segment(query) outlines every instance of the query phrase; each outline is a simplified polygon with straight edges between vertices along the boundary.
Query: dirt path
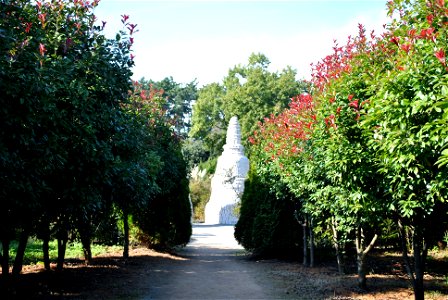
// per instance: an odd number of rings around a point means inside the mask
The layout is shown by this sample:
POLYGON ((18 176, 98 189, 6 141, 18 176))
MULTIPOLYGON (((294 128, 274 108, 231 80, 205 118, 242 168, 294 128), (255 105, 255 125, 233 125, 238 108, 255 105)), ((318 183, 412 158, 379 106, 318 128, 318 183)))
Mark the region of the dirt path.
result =
POLYGON ((194 225, 191 241, 185 248, 179 251, 179 259, 168 259, 156 261, 150 267, 149 281, 150 285, 148 299, 286 299, 290 298, 280 280, 273 280, 268 276, 266 268, 255 261, 248 260, 242 247, 238 245, 233 236, 233 226, 205 225, 194 225))
MULTIPOLYGON (((41 299, 94 300, 103 299, 126 300, 157 299, 270 299, 374 300, 378 299, 397 300, 410 300, 414 298, 398 254, 387 254, 377 253, 370 263, 370 272, 368 281, 369 291, 360 291, 356 286, 356 274, 341 275, 337 273, 337 266, 333 259, 329 261, 321 261, 313 268, 305 267, 297 261, 285 261, 274 259, 250 260, 244 251, 233 239, 233 226, 218 226, 194 225, 191 242, 188 246, 178 251, 176 255, 155 251, 142 246, 131 249, 129 259, 123 259, 120 252, 112 252, 96 257, 90 265, 85 265, 82 260, 72 260, 67 262, 63 272, 44 272, 41 265, 26 266, 20 280, 15 282, 0 280, 0 291, 6 292, 6 299, 41 299)), ((448 288, 446 281, 447 259, 441 257, 430 265, 431 274, 426 274, 427 299, 436 300, 448 300, 448 288)))

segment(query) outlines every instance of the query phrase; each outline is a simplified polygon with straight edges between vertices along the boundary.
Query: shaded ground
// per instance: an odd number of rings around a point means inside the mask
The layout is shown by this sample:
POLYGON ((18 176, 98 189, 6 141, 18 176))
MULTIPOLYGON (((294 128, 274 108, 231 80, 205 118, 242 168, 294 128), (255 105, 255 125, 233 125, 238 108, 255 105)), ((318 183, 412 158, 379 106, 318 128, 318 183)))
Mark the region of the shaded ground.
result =
MULTIPOLYGON (((412 290, 404 275, 400 257, 393 255, 377 255, 370 265, 371 271, 375 275, 370 275, 368 281, 371 289, 367 292, 357 290, 355 276, 351 275, 342 276, 337 274, 335 265, 331 262, 319 265, 315 268, 304 268, 299 263, 274 260, 251 260, 233 238, 233 227, 200 225, 194 227, 194 233, 190 244, 175 255, 160 253, 144 248, 132 249, 130 258, 125 262, 118 253, 96 258, 92 265, 86 266, 80 261, 70 261, 62 273, 50 272, 43 272, 40 267, 28 266, 18 282, 1 282, 0 292, 9 291, 8 299, 243 299, 413 299, 412 290)), ((431 273, 427 275, 427 299, 448 300, 448 263, 445 258, 430 261, 429 269, 431 273)))
POLYGON ((152 265, 149 278, 150 280, 149 299, 279 299, 287 296, 283 282, 274 280, 264 275, 267 270, 255 262, 248 260, 243 250, 235 241, 233 237, 233 226, 196 225, 194 229, 194 233, 190 243, 187 247, 178 252, 179 258, 167 261, 163 263, 157 262, 152 265))

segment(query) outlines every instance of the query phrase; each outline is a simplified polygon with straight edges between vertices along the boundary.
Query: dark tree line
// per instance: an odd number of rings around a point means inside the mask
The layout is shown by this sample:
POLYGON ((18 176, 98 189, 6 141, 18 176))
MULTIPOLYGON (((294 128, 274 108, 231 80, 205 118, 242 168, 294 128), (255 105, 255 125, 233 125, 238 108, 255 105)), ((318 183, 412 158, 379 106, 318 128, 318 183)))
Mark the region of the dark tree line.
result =
POLYGON ((45 268, 49 268, 48 242, 55 237, 58 241, 57 269, 62 270, 68 240, 74 238, 81 240, 87 262, 91 259, 90 245, 95 237, 95 228, 108 221, 118 211, 124 223, 125 248, 124 256, 128 256, 129 216, 133 216, 142 232, 154 238, 154 243, 170 246, 188 243, 191 230, 186 165, 180 152, 180 142, 163 113, 164 100, 156 89, 146 90, 130 80, 133 63, 131 50, 135 25, 129 22, 126 15, 121 16, 124 30, 118 32, 115 39, 106 39, 102 33, 104 25, 96 25, 92 11, 99 1, 64 1, 34 2, 22 0, 12 1, 0 1, 0 239, 3 251, 0 255, 3 276, 8 274, 10 264, 9 249, 12 240, 18 240, 19 244, 13 266, 13 273, 19 275, 28 238, 34 236, 44 241, 43 246, 45 268), (165 222, 160 222, 150 219, 155 215, 165 222))

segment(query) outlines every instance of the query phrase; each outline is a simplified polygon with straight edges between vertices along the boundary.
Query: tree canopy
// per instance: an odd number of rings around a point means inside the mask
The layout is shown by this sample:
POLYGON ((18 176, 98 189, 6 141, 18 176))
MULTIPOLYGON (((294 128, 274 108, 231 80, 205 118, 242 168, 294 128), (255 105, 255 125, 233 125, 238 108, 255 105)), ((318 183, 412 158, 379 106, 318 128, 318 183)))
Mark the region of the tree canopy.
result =
MULTIPOLYGON (((9 272, 9 242, 19 236, 19 245, 12 273, 20 273, 23 255, 29 235, 33 235, 44 240, 44 252, 50 238, 58 238, 58 269, 62 269, 68 236, 82 239, 87 262, 91 257, 90 245, 96 228, 113 214, 116 209, 120 210, 126 224, 129 213, 135 216, 148 210, 154 198, 164 198, 166 194, 175 194, 176 198, 161 205, 172 206, 175 213, 166 208, 163 212, 169 222, 168 229, 157 239, 167 245, 187 243, 191 230, 188 185, 181 183, 186 178, 185 163, 179 152, 180 143, 167 119, 162 113, 165 100, 154 90, 144 91, 131 81, 131 68, 134 64, 132 50, 136 25, 131 23, 127 15, 121 15, 123 28, 114 39, 108 39, 102 34, 105 24, 97 25, 93 11, 99 1, 33 1, 18 0, 2 2, 0 9, 0 84, 2 106, 0 110, 0 209, 2 213, 0 220, 1 261, 2 273, 6 276, 9 272), (174 174, 167 177, 162 168, 167 164, 174 174), (167 158, 166 151, 172 151, 175 155, 167 158)), ((45 266, 49 268, 48 253, 44 253, 45 266)), ((161 230, 163 224, 159 228, 151 227, 152 232, 161 230)), ((147 223, 140 221, 141 229, 147 223)))
POLYGON ((273 113, 278 113, 288 106, 290 98, 304 90, 305 85, 295 79, 296 71, 287 66, 282 72, 270 72, 268 69, 270 62, 264 54, 253 54, 249 57, 247 65, 238 65, 230 69, 222 83, 213 83, 204 87, 199 91, 198 98, 193 107, 192 126, 190 134, 191 138, 203 141, 212 157, 220 154, 224 143, 227 124, 232 116, 238 116, 242 132, 242 142, 247 146, 247 139, 257 127, 258 122, 273 113))
POLYGON ((191 109, 192 105, 197 98, 198 89, 196 81, 194 80, 186 84, 181 84, 174 81, 173 77, 167 77, 162 80, 157 82, 152 80, 147 80, 144 78, 140 79, 139 82, 143 88, 148 89, 153 88, 161 92, 161 97, 165 98, 163 108, 166 112, 167 117, 176 134, 183 139, 186 139, 190 130, 191 124, 192 111, 191 109))
MULTIPOLYGON (((368 34, 363 26, 359 24, 359 33, 342 46, 335 44, 333 52, 314 66, 310 93, 296 96, 286 110, 265 120, 252 137, 251 157, 259 176, 266 177, 278 176, 301 203, 300 214, 311 217, 318 230, 331 233, 340 266, 343 258, 339 256, 349 242, 356 247, 360 287, 365 287, 364 257, 372 247, 383 224, 391 219, 396 220, 403 243, 403 255, 408 264, 408 273, 414 287, 416 299, 423 299, 423 274, 428 248, 440 239, 447 224, 440 223, 436 226, 433 221, 447 214, 446 197, 447 184, 446 149, 448 138, 446 133, 447 65, 445 54, 447 47, 446 27, 447 9, 444 1, 405 1, 397 0, 388 2, 389 14, 401 16, 389 22, 383 35, 368 34), (407 233, 412 235, 413 265, 408 258, 407 233)), ((246 211, 245 204, 243 200, 241 212, 246 211)))

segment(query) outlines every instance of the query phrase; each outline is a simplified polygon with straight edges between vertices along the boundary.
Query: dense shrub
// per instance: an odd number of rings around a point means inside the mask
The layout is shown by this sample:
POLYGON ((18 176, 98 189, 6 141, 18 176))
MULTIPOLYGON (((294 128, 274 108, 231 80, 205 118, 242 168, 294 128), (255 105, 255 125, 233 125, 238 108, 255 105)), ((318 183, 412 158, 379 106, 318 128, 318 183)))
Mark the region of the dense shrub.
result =
POLYGON ((130 216, 136 217, 146 210, 155 209, 157 217, 168 222, 167 226, 154 222, 154 226, 171 227, 161 239, 170 245, 186 243, 191 233, 187 176, 177 137, 173 133, 172 121, 163 111, 163 99, 146 95, 131 79, 134 64, 132 50, 136 24, 132 24, 127 15, 121 15, 123 28, 113 39, 107 39, 102 32, 107 22, 97 23, 93 11, 100 1, 38 1, 14 0, 0 2, 0 92, 2 105, 0 111, 0 211, 5 212, 0 219, 0 258, 3 276, 9 273, 9 246, 15 237, 19 235, 19 245, 12 273, 20 274, 23 257, 29 236, 34 235, 43 240, 45 267, 49 270, 48 245, 50 238, 58 239, 58 270, 63 268, 66 246, 70 238, 80 238, 87 263, 92 255, 90 244, 95 240, 115 242, 120 236, 115 233, 119 217, 122 221, 126 256, 130 230, 129 222, 130 216), (113 228, 100 231, 95 229, 108 224, 113 228), (158 208, 159 199, 163 199, 163 209, 158 208))
POLYGON ((252 251, 255 255, 268 256, 280 256, 299 257, 302 239, 300 226, 294 217, 295 204, 294 199, 291 194, 287 192, 286 186, 276 186, 276 191, 252 168, 245 183, 245 191, 241 200, 240 217, 235 227, 235 237, 240 244, 247 249, 252 251))
POLYGON ((146 207, 142 207, 140 211, 135 213, 135 220, 137 224, 147 236, 149 242, 152 247, 159 248, 167 248, 188 243, 192 231, 191 220, 191 209, 189 197, 189 189, 187 175, 187 167, 182 155, 180 145, 180 140, 173 138, 170 130, 166 127, 157 127, 158 152, 160 156, 163 167, 157 175, 156 183, 160 190, 154 195, 149 203, 146 207))
POLYGON ((366 273, 365 258, 381 234, 380 230, 392 220, 396 222, 396 233, 386 232, 391 242, 400 233, 403 257, 407 265, 407 271, 413 285, 416 299, 424 299, 423 280, 428 249, 442 239, 445 224, 439 221, 446 219, 447 164, 448 160, 447 107, 447 21, 448 14, 447 3, 442 0, 394 0, 388 2, 389 15, 393 18, 382 35, 368 34, 361 24, 357 36, 349 38, 346 45, 335 44, 332 52, 313 67, 311 94, 303 94, 292 99, 288 110, 266 119, 252 139, 258 155, 265 164, 259 173, 263 177, 276 174, 303 203, 303 213, 310 215, 315 224, 331 233, 340 271, 343 271, 343 258, 348 250, 356 253, 359 288, 366 288, 366 273), (407 255, 412 250, 413 260, 407 255))

